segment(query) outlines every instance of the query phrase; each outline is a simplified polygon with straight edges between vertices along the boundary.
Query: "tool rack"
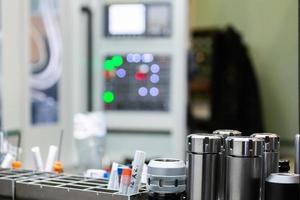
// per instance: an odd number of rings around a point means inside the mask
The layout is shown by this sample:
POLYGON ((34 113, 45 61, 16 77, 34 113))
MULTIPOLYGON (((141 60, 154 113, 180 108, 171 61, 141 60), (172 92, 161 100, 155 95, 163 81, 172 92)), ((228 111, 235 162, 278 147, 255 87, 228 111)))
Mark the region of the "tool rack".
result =
POLYGON ((146 200, 148 197, 146 186, 142 186, 138 194, 128 196, 119 194, 118 191, 107 189, 108 182, 107 180, 86 178, 81 176, 65 174, 60 174, 39 172, 24 170, 10 170, 0 169, 0 200, 81 200, 85 199, 90 200, 146 200))

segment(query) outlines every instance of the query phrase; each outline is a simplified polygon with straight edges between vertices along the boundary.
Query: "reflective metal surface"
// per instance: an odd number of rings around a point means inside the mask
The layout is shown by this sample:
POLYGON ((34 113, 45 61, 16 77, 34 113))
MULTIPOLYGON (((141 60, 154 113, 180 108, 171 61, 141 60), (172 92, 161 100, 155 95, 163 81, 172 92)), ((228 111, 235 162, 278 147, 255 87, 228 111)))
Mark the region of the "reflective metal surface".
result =
POLYGON ((277 173, 279 170, 279 161, 280 143, 280 139, 278 135, 273 133, 256 133, 252 135, 251 136, 251 137, 260 138, 264 140, 265 141, 264 156, 264 178, 268 177, 271 173, 277 173))
POLYGON ((216 200, 217 197, 218 175, 219 159, 221 150, 221 146, 222 138, 216 135, 200 134, 194 135, 188 135, 188 144, 187 159, 188 171, 187 192, 187 196, 189 200, 216 200))
POLYGON ((217 196, 217 184, 218 178, 217 180, 218 160, 218 155, 216 154, 199 155, 195 154, 188 154, 188 174, 187 191, 187 195, 189 200, 215 200, 217 196))
POLYGON ((226 193, 225 191, 226 200, 259 200, 261 196, 262 180, 262 172, 263 162, 262 157, 246 158, 248 157, 242 158, 229 156, 227 159, 227 165, 226 188, 226 193))
POLYGON ((218 185, 218 190, 217 199, 220 200, 224 200, 225 198, 225 193, 226 175, 226 155, 227 157, 226 148, 226 138, 229 137, 237 136, 241 136, 242 133, 240 131, 236 130, 221 129, 213 132, 213 134, 216 134, 221 136, 223 140, 222 143, 222 151, 220 152, 220 156, 218 173, 219 180, 218 185))
POLYGON ((261 196, 262 189, 263 173, 263 159, 264 141, 263 139, 247 137, 233 137, 227 139, 228 143, 228 151, 229 155, 227 156, 226 183, 225 200, 260 200, 261 196))
POLYGON ((226 140, 227 143, 228 141, 227 147, 228 155, 236 156, 247 157, 261 156, 263 155, 264 145, 264 140, 259 138, 253 138, 245 136, 241 136, 237 137, 228 137, 226 140))
POLYGON ((209 134, 204 134, 198 133, 200 134, 192 134, 187 137, 187 151, 193 153, 218 153, 220 152, 222 139, 221 136, 209 134))
POLYGON ((265 152, 279 152, 280 150, 280 139, 279 135, 278 135, 274 133, 256 133, 252 135, 251 136, 251 137, 260 138, 264 140, 265 142, 265 152))

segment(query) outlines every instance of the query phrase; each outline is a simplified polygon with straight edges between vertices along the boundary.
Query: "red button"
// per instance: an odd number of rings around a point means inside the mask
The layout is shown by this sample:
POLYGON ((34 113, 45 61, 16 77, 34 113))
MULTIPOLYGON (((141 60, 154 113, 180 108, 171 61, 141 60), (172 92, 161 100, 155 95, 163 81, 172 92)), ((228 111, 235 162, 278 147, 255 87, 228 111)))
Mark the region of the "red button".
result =
POLYGON ((139 81, 142 81, 147 79, 147 75, 145 73, 137 72, 135 75, 135 79, 139 81))

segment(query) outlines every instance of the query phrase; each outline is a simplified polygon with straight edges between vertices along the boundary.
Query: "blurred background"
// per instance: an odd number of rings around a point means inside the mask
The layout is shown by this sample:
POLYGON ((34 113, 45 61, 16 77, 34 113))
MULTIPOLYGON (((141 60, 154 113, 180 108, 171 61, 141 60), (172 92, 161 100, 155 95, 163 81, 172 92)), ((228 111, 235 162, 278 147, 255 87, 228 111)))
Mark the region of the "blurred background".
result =
POLYGON ((124 162, 131 160, 135 150, 139 149, 147 152, 147 158, 164 157, 185 158, 185 139, 188 134, 196 132, 211 132, 218 129, 238 129, 245 135, 264 132, 272 132, 281 135, 281 155, 284 159, 293 156, 293 139, 298 129, 298 1, 260 0, 247 1, 231 0, 103 0, 29 0, 23 1, 15 0, 5 1, 1 0, 0 28, 0 117, 1 127, 12 146, 19 146, 22 150, 7 150, 19 158, 27 168, 34 168, 31 147, 40 146, 42 157, 46 157, 50 145, 58 145, 63 131, 61 158, 67 169, 103 168, 113 161, 124 162))

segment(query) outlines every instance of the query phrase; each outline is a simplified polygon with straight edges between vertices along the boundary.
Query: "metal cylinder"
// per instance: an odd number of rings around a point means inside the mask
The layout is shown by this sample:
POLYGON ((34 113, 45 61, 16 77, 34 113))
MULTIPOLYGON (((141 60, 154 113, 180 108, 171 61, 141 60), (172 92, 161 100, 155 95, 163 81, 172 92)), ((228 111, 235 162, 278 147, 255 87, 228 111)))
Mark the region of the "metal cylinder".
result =
POLYGON ((205 134, 192 134, 187 137, 187 161, 188 169, 187 192, 187 196, 189 200, 217 200, 218 173, 219 155, 221 151, 221 145, 222 139, 219 135, 205 134))
POLYGON ((297 134, 295 137, 295 172, 296 174, 300 174, 300 134, 297 134))
POLYGON ((220 130, 216 130, 212 133, 218 135, 220 135, 222 138, 222 149, 220 153, 220 157, 219 170, 218 174, 219 178, 217 198, 219 200, 224 200, 225 198, 225 187, 226 181, 225 177, 226 171, 226 154, 227 156, 226 149, 226 138, 228 137, 241 136, 242 133, 241 132, 237 130, 221 129, 220 130))
POLYGON ((265 184, 265 200, 287 200, 285 199, 292 200, 299 200, 300 198, 300 175, 298 174, 293 174, 285 173, 287 174, 281 173, 274 173, 276 174, 272 174, 266 179, 265 184))
POLYGON ((147 183, 147 187, 150 193, 157 193, 152 196, 159 196, 158 194, 164 194, 160 196, 162 196, 165 194, 173 194, 175 197, 177 193, 178 194, 185 192, 186 188, 186 167, 185 162, 177 159, 164 158, 155 159, 151 160, 148 166, 147 183))
POLYGON ((263 139, 265 143, 264 154, 264 178, 266 178, 272 173, 278 173, 279 171, 279 162, 280 142, 280 138, 277 134, 271 133, 256 133, 250 136, 252 137, 259 138, 263 139))
POLYGON ((262 185, 263 167, 263 155, 264 143, 263 139, 247 137, 230 137, 226 139, 228 144, 227 149, 228 154, 227 159, 226 179, 226 183, 225 200, 260 200, 261 196, 262 185))

